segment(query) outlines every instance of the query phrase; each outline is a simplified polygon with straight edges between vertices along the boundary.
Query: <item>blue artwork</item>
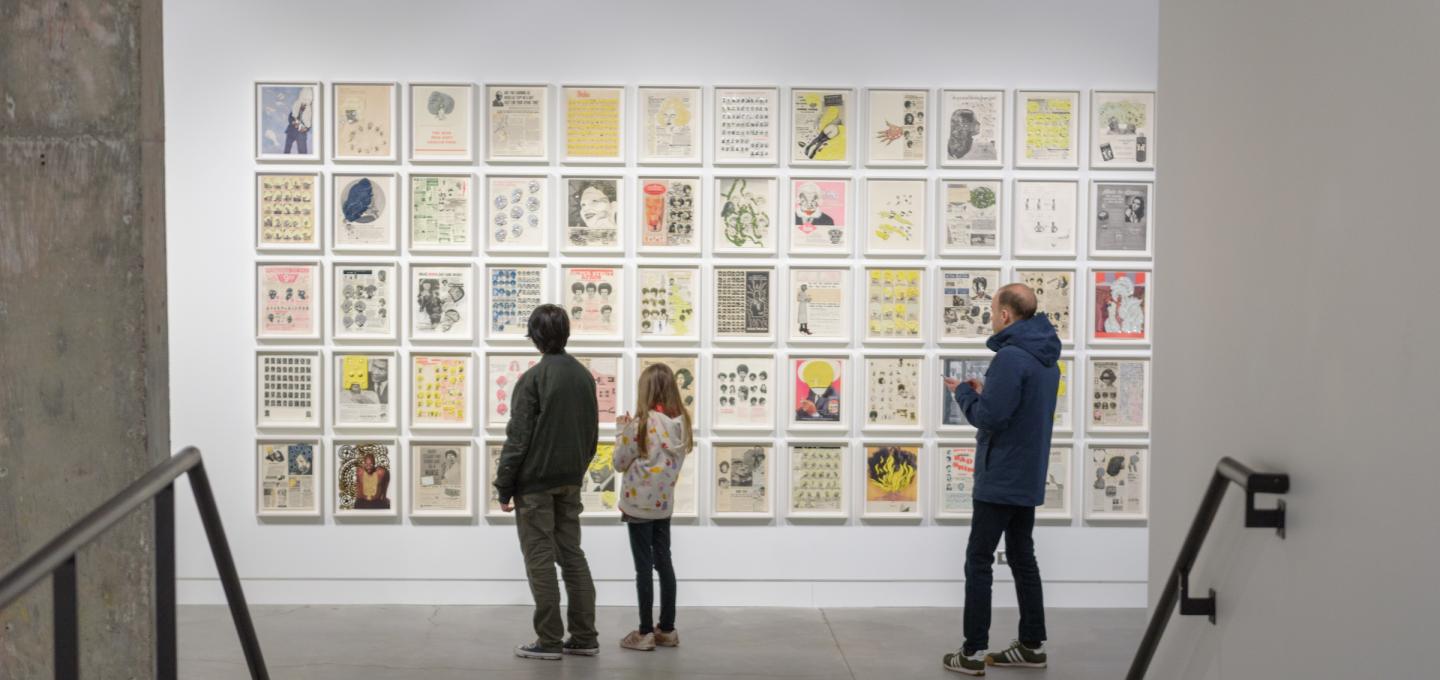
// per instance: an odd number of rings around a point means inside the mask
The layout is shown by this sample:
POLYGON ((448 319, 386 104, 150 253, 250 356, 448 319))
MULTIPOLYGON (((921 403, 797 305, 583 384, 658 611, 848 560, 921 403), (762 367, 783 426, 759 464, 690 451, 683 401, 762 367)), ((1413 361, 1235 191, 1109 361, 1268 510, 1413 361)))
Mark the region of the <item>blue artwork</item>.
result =
POLYGON ((288 446, 288 461, 289 475, 310 475, 313 468, 313 447, 309 444, 293 444, 288 446))
POLYGON ((312 150, 316 120, 315 108, 317 96, 316 87, 312 85, 260 85, 258 95, 259 99, 257 129, 260 155, 265 156, 297 155, 302 156, 318 156, 318 149, 312 150))
POLYGON ((378 219, 382 204, 382 199, 375 184, 368 178, 361 178, 349 185, 346 189, 343 197, 342 210, 343 217, 347 223, 369 223, 378 219))

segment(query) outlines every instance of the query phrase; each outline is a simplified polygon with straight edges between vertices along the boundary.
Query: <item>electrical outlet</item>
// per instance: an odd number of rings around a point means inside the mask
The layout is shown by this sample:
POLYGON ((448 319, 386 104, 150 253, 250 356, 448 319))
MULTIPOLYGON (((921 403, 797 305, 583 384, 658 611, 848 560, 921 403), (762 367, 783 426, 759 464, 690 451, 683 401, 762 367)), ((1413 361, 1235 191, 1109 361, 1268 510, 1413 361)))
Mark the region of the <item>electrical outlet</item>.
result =
POLYGON ((1008 558, 1005 550, 1001 550, 996 552, 996 562, 1001 565, 1008 565, 1008 558))

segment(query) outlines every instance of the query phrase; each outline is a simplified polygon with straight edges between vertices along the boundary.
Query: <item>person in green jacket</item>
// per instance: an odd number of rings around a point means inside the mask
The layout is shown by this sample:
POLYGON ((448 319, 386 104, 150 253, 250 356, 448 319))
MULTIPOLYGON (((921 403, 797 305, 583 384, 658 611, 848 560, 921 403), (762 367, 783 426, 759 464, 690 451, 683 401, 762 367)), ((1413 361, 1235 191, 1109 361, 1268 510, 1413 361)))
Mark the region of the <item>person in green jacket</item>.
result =
POLYGON ((515 648, 516 656, 533 659, 560 659, 563 654, 591 656, 599 654, 598 634, 595 628, 595 588, 581 544, 581 482, 596 452, 598 437, 598 408, 594 379, 588 369, 564 351, 570 334, 570 321, 562 307, 547 303, 536 308, 529 317, 527 336, 544 356, 521 376, 513 388, 510 417, 494 483, 502 511, 516 513, 518 535, 536 608, 533 621, 537 640, 515 648), (560 613, 560 594, 554 565, 560 566, 569 602, 567 616, 570 639, 563 640, 566 628, 560 613))

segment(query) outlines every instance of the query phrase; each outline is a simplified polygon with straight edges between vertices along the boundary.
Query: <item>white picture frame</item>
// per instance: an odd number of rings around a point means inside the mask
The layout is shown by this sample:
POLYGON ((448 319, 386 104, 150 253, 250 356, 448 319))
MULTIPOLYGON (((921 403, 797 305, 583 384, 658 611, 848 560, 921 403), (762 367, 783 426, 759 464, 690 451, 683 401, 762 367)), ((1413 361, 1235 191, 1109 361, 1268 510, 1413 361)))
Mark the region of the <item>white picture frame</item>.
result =
POLYGON ((866 256, 895 258, 924 257, 929 244, 929 204, 928 179, 921 177, 868 177, 864 179, 865 191, 865 209, 863 251, 866 256))
POLYGON ((434 163, 473 164, 476 159, 476 88, 474 84, 457 82, 443 83, 432 82, 412 83, 407 88, 410 104, 409 112, 408 157, 411 163, 434 163))
POLYGON ((501 84, 486 84, 484 98, 486 141, 486 162, 493 164, 523 163, 548 164, 552 154, 550 106, 551 88, 548 84, 540 83, 501 84), (538 133, 538 151, 535 137, 538 133))
POLYGON ((474 432, 476 388, 474 352, 447 352, 415 351, 409 354, 408 376, 410 380, 408 418, 411 431, 437 431, 474 432))
POLYGON ((589 370, 596 383, 599 431, 603 433, 613 433, 617 431, 616 417, 630 411, 633 404, 626 401, 629 391, 627 386, 635 382, 627 379, 624 354, 616 352, 576 351, 570 354, 589 370), (607 366, 611 368, 611 373, 607 376, 604 370, 596 370, 607 366))
POLYGON ((712 268, 709 306, 711 321, 709 339, 716 344, 772 344, 776 339, 778 274, 775 266, 760 266, 728 265, 712 268), (735 288, 743 280, 743 292, 736 296, 735 288), (743 309, 738 313, 734 311, 737 304, 743 309), (758 307, 765 304, 763 314, 758 307), (763 321, 764 330, 758 325, 763 321), (759 290, 762 284, 765 290, 759 290))
POLYGON ((1096 89, 1091 91, 1090 140, 1090 168, 1098 170, 1155 170, 1157 157, 1155 140, 1157 136, 1156 95, 1155 91, 1125 91, 1096 89))
POLYGON ((528 352, 513 351, 509 352, 488 352, 484 353, 485 371, 485 395, 483 401, 486 410, 483 426, 486 430, 503 432, 508 424, 513 391, 516 383, 526 370, 540 362, 541 356, 537 351, 532 350, 528 352))
POLYGON ((866 354, 861 358, 863 399, 860 411, 860 429, 865 435, 918 434, 926 432, 929 419, 926 414, 928 384, 927 375, 932 368, 923 351, 866 354))
POLYGON ((1084 211, 1078 181, 1059 179, 1018 179, 1013 182, 1012 215, 1012 255, 1017 258, 1073 258, 1077 257, 1080 226, 1080 214, 1084 211))
POLYGON ((330 241, 332 250, 338 253, 393 253, 397 251, 397 236, 399 219, 404 203, 397 173, 332 173, 331 212, 329 220, 331 230, 330 241))
POLYGON ((332 426, 335 430, 387 432, 396 432, 400 428, 399 405, 404 402, 401 387, 403 380, 398 352, 393 351, 337 350, 333 353, 331 401, 332 426), (377 379, 374 375, 378 369, 385 369, 384 380, 377 379), (345 369, 353 362, 353 375, 345 369), (359 362, 366 363, 362 370, 359 362))
POLYGON ((866 167, 891 167, 924 168, 929 167, 931 143, 929 137, 933 128, 930 113, 931 90, 924 88, 874 87, 865 90, 865 113, 866 167))
POLYGON ((961 257, 966 258, 999 258, 1005 243, 1008 239, 1005 217, 1004 201, 1009 198, 1002 179, 941 178, 936 184, 936 253, 943 258, 961 257))
POLYGON ((702 164, 706 130, 704 92, 700 86, 686 86, 642 85, 637 88, 636 98, 637 162, 642 165, 698 165, 702 164), (667 147, 678 147, 667 151, 667 147), (688 145, 683 143, 688 137, 688 145))
POLYGON ((937 155, 940 168, 971 168, 1000 169, 1005 166, 1008 131, 1008 115, 1005 90, 940 89, 938 104, 937 155))
POLYGON ((1076 90, 1015 90, 1015 168, 1020 169, 1079 169, 1079 151, 1081 147, 1081 93, 1076 90))
POLYGON ((255 399, 255 423, 258 430, 290 430, 319 431, 323 424, 324 400, 323 386, 324 374, 324 356, 318 350, 261 350, 256 352, 255 399))
POLYGON ((583 85, 567 84, 560 87, 559 127, 561 138, 561 163, 569 165, 622 165, 626 163, 626 151, 628 143, 626 132, 627 115, 626 111, 627 89, 624 85, 583 85), (590 132, 590 139, 582 144, 575 144, 581 140, 579 132, 571 129, 590 118, 602 120, 590 132), (613 122, 609 120, 608 110, 614 110, 613 122), (584 107, 576 107, 574 102, 587 102, 584 107))
POLYGON ((1150 345, 1154 336, 1153 318, 1155 293, 1153 271, 1150 267, 1122 267, 1092 267, 1087 272, 1088 294, 1087 301, 1087 344, 1092 347, 1144 347, 1150 345), (1134 330, 1138 321, 1139 330, 1134 330))
POLYGON ((786 389, 787 399, 785 408, 782 412, 786 430, 793 432, 831 432, 837 435, 850 433, 853 412, 856 408, 850 401, 857 392, 850 383, 851 356, 848 352, 820 351, 793 352, 786 356, 783 377, 787 382, 786 389), (814 373, 806 377, 812 369, 806 368, 811 362, 829 364, 828 375, 831 379, 829 383, 822 385, 827 374, 825 369, 813 369, 814 373), (799 385, 803 380, 807 386, 804 394, 800 392, 799 385), (810 413, 809 404, 814 406, 814 412, 810 413), (801 412, 810 414, 802 419, 801 412))
POLYGON ((854 235, 859 221, 854 205, 854 183, 850 177, 828 177, 807 176, 789 178, 789 200, 790 214, 781 219, 788 227, 788 254, 796 256, 850 257, 855 240, 854 235))
POLYGON ((775 516, 776 449, 774 441, 765 439, 747 440, 716 440, 711 441, 711 462, 710 517, 715 520, 738 519, 771 519, 775 516), (734 491, 740 484, 749 483, 752 492, 761 470, 764 476, 762 480, 764 498, 750 504, 751 510, 729 509, 732 505, 741 506, 740 499, 731 500, 739 493, 734 491))
POLYGON ((780 235, 777 214, 779 180, 775 177, 726 175, 714 177, 710 213, 712 240, 712 253, 716 255, 762 257, 777 254, 780 235))
POLYGON ((558 195, 558 214, 561 225, 560 253, 574 255, 621 255, 625 254, 627 226, 625 196, 627 181, 623 175, 566 175, 561 177, 558 195))
POLYGON ((468 254, 473 253, 475 241, 476 188, 475 175, 468 173, 434 172, 418 172, 408 175, 406 222, 407 248, 411 253, 468 254))
POLYGON ((633 315, 631 334, 641 344, 655 343, 699 343, 702 335, 701 327, 705 318, 702 302, 703 272, 700 266, 670 265, 641 265, 636 268, 636 281, 633 304, 636 311, 633 315))
POLYGON ((555 295, 570 316, 572 343, 618 343, 624 341, 627 327, 628 286, 625 264, 617 262, 582 263, 561 265, 561 288, 555 295), (583 292, 576 293, 576 284, 583 286, 583 292))
POLYGON ((1149 519, 1151 477, 1149 471, 1151 445, 1143 440, 1118 440, 1102 442, 1089 442, 1085 448, 1081 486, 1084 490, 1083 520, 1088 523, 1125 522, 1143 522, 1149 519), (1137 478, 1143 486, 1132 505, 1128 492, 1120 510, 1113 509, 1120 494, 1118 488, 1120 479, 1125 479, 1131 486, 1137 478), (1124 456, 1118 475, 1109 474, 1112 465, 1110 461, 1117 456, 1124 456), (1098 466, 1102 455, 1107 459, 1105 467, 1098 466), (1112 484, 1117 488, 1114 495, 1109 494, 1112 484), (1097 482, 1101 484, 1101 489, 1094 488, 1097 482), (1123 506, 1132 506, 1127 511, 1123 506), (1138 469, 1131 471, 1132 465, 1138 469))
POLYGON ((411 438, 408 443, 408 478, 411 484, 407 494, 409 505, 409 516, 413 519, 443 518, 452 519, 470 519, 474 517, 476 500, 475 463, 477 459, 474 441, 469 439, 453 439, 411 438), (455 455, 459 486, 460 508, 421 507, 433 495, 450 496, 455 490, 449 460, 452 450, 455 455), (438 471, 435 463, 423 460, 433 453, 439 456, 438 471))
POLYGON ((892 520, 915 521, 923 520, 927 493, 926 459, 931 453, 920 437, 912 439, 866 439, 859 449, 859 465, 864 474, 860 475, 865 491, 861 497, 863 504, 862 520, 892 520), (914 463, 907 460, 908 454, 915 457, 914 463), (911 477, 907 484, 903 478, 907 476, 911 477), (908 498, 913 490, 914 498, 908 498))
POLYGON ((256 81, 254 85, 254 152, 256 162, 297 163, 318 163, 322 161, 326 126, 323 85, 319 81, 297 82, 275 81, 256 81))
POLYGON ((392 436, 370 438, 354 437, 337 438, 332 442, 331 453, 330 494, 332 498, 332 516, 339 520, 364 517, 377 518, 400 518, 402 502, 406 502, 405 470, 408 466, 402 441, 392 436), (346 476, 351 478, 350 486, 357 486, 353 472, 346 474, 349 469, 362 465, 366 454, 376 454, 376 469, 383 469, 387 471, 384 494, 387 507, 367 508, 355 507, 362 503, 357 493, 355 499, 347 501, 343 492, 346 476), (383 453, 371 447, 383 447, 383 453))
POLYGON ((941 439, 935 446, 935 464, 937 471, 934 482, 934 497, 933 518, 937 521, 970 521, 973 517, 975 457, 978 445, 972 440, 941 439))
POLYGON ((1075 445, 1072 440, 1052 440, 1045 487, 1045 503, 1035 508, 1035 519, 1042 521, 1073 520, 1073 515, 1074 453, 1075 445))
POLYGON ((323 440, 317 437, 280 438, 263 437, 257 440, 252 451, 255 461, 255 515, 260 518, 318 518, 323 516, 325 489, 324 465, 325 449, 323 440), (310 504, 297 503, 295 508, 290 507, 290 497, 299 493, 302 499, 305 495, 303 482, 308 482, 310 504), (267 489, 273 502, 267 502, 267 489))
POLYGON ((993 295, 1005 283, 1005 268, 998 262, 983 262, 968 266, 953 262, 944 262, 936 269, 935 332, 936 345, 983 346, 993 332, 991 321, 993 295))
POLYGON ((1092 258, 1152 259, 1154 254, 1155 199, 1154 182, 1147 180, 1092 180, 1090 184, 1089 217, 1089 251, 1092 258))
POLYGON ((926 294, 929 278, 927 268, 920 263, 906 263, 893 265, 865 266, 862 280, 858 282, 860 290, 858 299, 865 302, 863 342, 868 345, 923 345, 928 337, 926 319, 928 315, 926 294), (895 315, 903 312, 905 318, 897 319, 895 315))
POLYGON ((806 87, 792 87, 789 92, 789 165, 793 167, 851 167, 855 157, 853 138, 857 109, 854 88, 806 87))
POLYGON ((323 266, 319 261, 262 261, 255 264, 255 338, 261 341, 315 342, 321 340, 325 308, 323 266), (300 301, 309 301, 307 306, 300 301))
POLYGON ((530 343, 526 337, 529 314, 536 306, 555 300, 551 288, 551 274, 548 265, 541 263, 522 263, 488 262, 484 269, 484 282, 486 291, 483 321, 485 329, 484 336, 489 342, 530 343))
POLYGON ((705 204, 703 200, 705 182, 700 176, 675 176, 641 175, 635 183, 635 209, 630 211, 634 216, 636 252, 642 255, 658 255, 697 256, 701 254, 704 237, 705 204))
POLYGON ((794 345, 848 345, 854 338, 854 319, 855 297, 852 269, 847 266, 792 266, 788 268, 787 328, 786 343, 794 345), (811 329, 815 324, 820 332, 811 329), (802 285, 807 289, 800 291, 802 285))
POLYGON ((345 262, 332 262, 333 290, 331 309, 332 338, 337 342, 351 343, 360 342, 391 345, 397 342, 403 318, 399 296, 401 288, 399 281, 402 272, 400 265, 393 262, 345 262))
POLYGON ((467 262, 430 262, 416 261, 410 263, 407 276, 409 293, 404 302, 408 310, 408 337, 414 343, 470 343, 475 339, 477 318, 475 299, 480 290, 474 279, 474 266, 467 262))
POLYGON ((1150 431, 1152 404, 1152 364, 1149 356, 1137 354, 1098 354, 1092 352, 1088 357, 1085 371, 1088 414, 1086 432, 1099 435, 1142 435, 1150 431), (1138 381, 1141 404, 1133 404, 1136 387, 1130 387, 1128 395, 1113 386, 1122 379, 1132 385, 1138 381), (1101 418, 1106 411, 1130 411, 1121 424, 1118 418, 1101 418))
POLYGON ((776 430, 777 405, 783 398, 780 387, 779 366, 774 355, 767 353, 727 353, 712 354, 709 370, 710 432, 768 433, 776 430))
POLYGON ((712 96, 714 111, 712 128, 714 156, 712 163, 717 166, 775 166, 779 164, 781 141, 780 110, 781 106, 780 89, 774 86, 742 86, 715 86, 712 96))
POLYGON ((1084 288, 1084 284, 1073 264, 1052 263, 1048 264, 1027 262, 1015 264, 1010 271, 1009 282, 1025 283, 1037 293, 1037 312, 1046 313, 1055 328, 1064 346, 1075 346, 1079 327, 1084 317, 1077 313, 1078 295, 1075 290, 1084 288))
POLYGON ((791 520, 848 520, 851 515, 851 482, 850 443, 845 440, 816 438, 786 442, 788 463, 786 517, 791 520), (813 449, 816 456, 817 460, 806 459, 813 449), (802 483, 808 488, 799 488, 802 483))
POLYGON ((338 163, 394 164, 400 160, 400 91, 398 83, 391 81, 340 81, 331 83, 331 129, 335 132, 331 137, 332 152, 331 161, 338 163))
POLYGON ((256 172, 254 214, 255 236, 255 249, 260 252, 291 253, 319 253, 322 249, 322 234, 325 228, 323 178, 321 172, 286 172, 269 169, 256 172), (309 236, 305 237, 305 221, 309 222, 309 236))
POLYGON ((553 183, 548 175, 532 173, 505 173, 485 175, 485 196, 481 228, 485 234, 486 251, 492 254, 523 254, 550 255, 550 234, 553 223, 551 194, 553 183))

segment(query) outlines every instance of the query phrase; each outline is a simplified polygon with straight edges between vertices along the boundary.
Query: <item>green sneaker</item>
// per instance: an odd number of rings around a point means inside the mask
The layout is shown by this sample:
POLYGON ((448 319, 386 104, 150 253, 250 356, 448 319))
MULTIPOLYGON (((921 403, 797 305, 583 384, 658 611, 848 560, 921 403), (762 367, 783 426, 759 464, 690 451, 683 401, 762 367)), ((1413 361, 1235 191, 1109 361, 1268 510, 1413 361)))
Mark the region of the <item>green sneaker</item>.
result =
POLYGON ((982 650, 970 655, 965 655, 963 647, 955 652, 947 654, 943 657, 942 666, 947 670, 974 676, 984 676, 986 672, 986 653, 982 650))
POLYGON ((1047 656, 1043 643, 1037 648, 1030 648, 1015 640, 1007 649, 987 654, 986 659, 991 666, 1000 667, 1029 668, 1047 668, 1047 656))

